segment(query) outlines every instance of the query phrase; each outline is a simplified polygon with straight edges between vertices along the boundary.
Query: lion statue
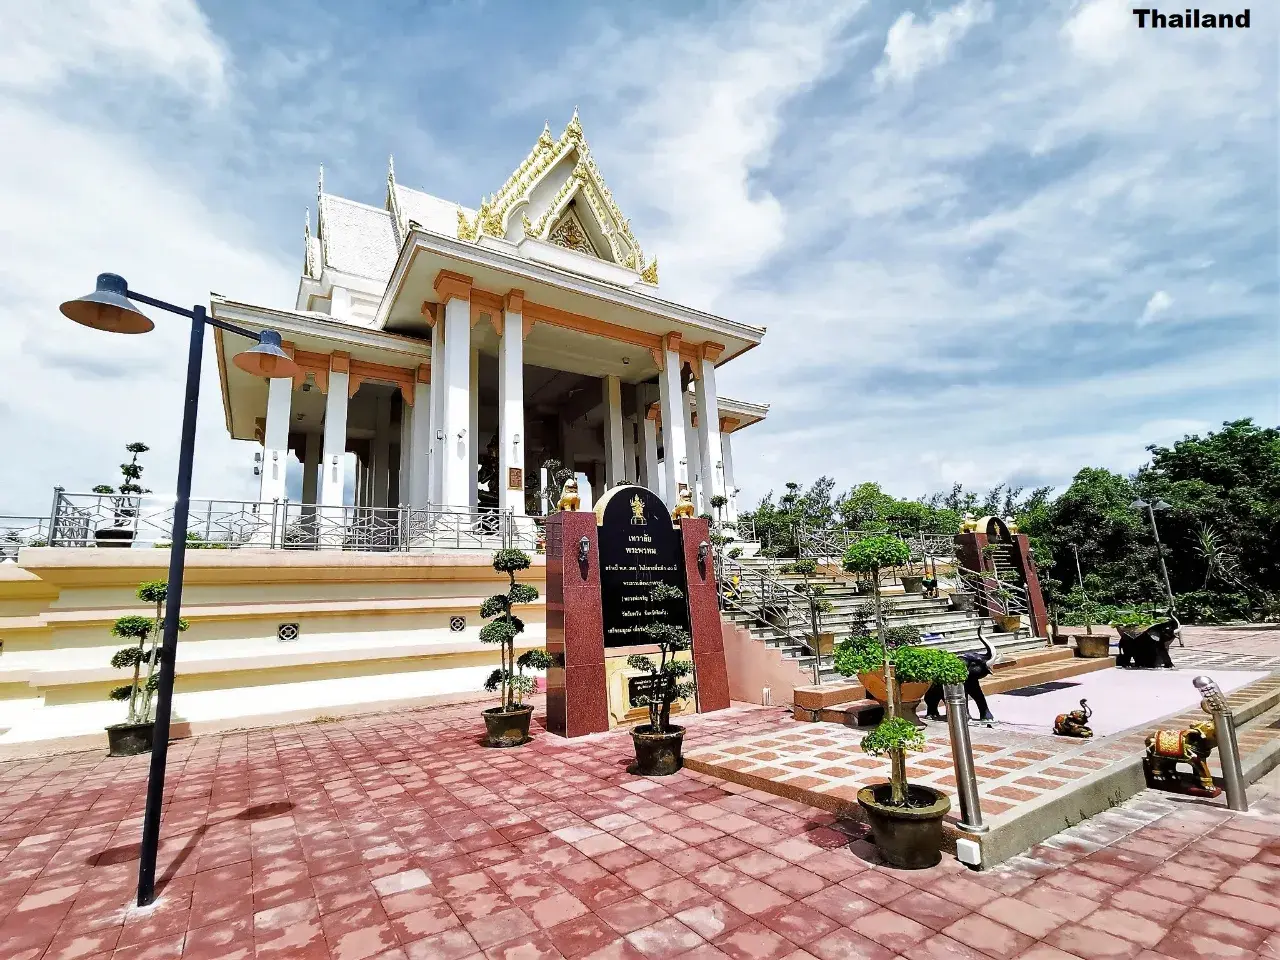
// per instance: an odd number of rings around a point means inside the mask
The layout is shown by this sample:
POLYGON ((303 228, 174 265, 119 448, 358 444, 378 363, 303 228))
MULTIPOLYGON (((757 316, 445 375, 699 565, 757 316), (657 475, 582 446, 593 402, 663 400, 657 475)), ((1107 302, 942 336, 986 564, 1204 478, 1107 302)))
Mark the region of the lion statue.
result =
POLYGON ((1093 712, 1087 705, 1087 699, 1080 699, 1080 710, 1074 710, 1056 717, 1053 730, 1054 735, 1085 739, 1092 738, 1093 732, 1087 724, 1093 712))
POLYGON ((580 507, 580 501, 578 483, 576 477, 571 476, 565 482, 557 505, 558 511, 578 511, 580 507))
MULTIPOLYGON (((1211 716, 1207 719, 1192 723, 1187 730, 1158 730, 1146 739, 1146 754, 1143 765, 1148 784, 1153 787, 1168 786, 1197 787, 1201 790, 1216 794, 1216 789, 1208 763, 1209 757, 1218 743, 1215 722, 1211 716), (1188 764, 1191 769, 1191 779, 1197 783, 1190 783, 1178 773, 1177 766, 1182 763, 1188 764)), ((1202 700, 1201 707, 1208 714, 1207 708, 1202 700)))
POLYGON ((681 488, 678 495, 678 501, 672 513, 673 520, 677 520, 683 517, 693 518, 696 514, 691 493, 687 488, 681 488))

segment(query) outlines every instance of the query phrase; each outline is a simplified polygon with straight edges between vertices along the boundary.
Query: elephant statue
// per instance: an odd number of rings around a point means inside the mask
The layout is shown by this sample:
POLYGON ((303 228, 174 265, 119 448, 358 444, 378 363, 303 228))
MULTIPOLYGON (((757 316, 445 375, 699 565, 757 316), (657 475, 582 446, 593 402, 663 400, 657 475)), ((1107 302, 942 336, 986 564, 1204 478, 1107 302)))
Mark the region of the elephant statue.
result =
POLYGON ((1087 705, 1087 699, 1080 699, 1080 709, 1056 716, 1053 731, 1054 735, 1085 739, 1089 739, 1094 735, 1088 723, 1093 711, 1087 705))
MULTIPOLYGON (((967 651, 958 655, 968 667, 968 675, 964 683, 967 700, 972 699, 978 708, 980 721, 991 722, 995 721, 980 685, 980 680, 991 674, 991 665, 997 653, 988 640, 983 636, 981 623, 978 627, 978 639, 985 649, 981 651, 967 651)), ((937 711, 943 697, 943 690, 940 684, 935 683, 929 689, 924 698, 927 718, 933 720, 941 720, 942 716, 937 711)))
POLYGON ((1215 721, 1211 718, 1191 724, 1187 730, 1158 730, 1146 740, 1146 754, 1143 765, 1148 784, 1153 787, 1172 786, 1193 792, 1206 792, 1215 796, 1217 792, 1207 761, 1218 742, 1215 721), (1181 762, 1191 767, 1191 781, 1179 775, 1177 768, 1181 762))
POLYGON ((1143 669, 1174 668, 1168 651, 1175 640, 1181 640, 1180 624, 1176 616, 1171 614, 1169 620, 1156 624, 1138 633, 1124 627, 1119 627, 1119 653, 1116 659, 1116 666, 1143 669))

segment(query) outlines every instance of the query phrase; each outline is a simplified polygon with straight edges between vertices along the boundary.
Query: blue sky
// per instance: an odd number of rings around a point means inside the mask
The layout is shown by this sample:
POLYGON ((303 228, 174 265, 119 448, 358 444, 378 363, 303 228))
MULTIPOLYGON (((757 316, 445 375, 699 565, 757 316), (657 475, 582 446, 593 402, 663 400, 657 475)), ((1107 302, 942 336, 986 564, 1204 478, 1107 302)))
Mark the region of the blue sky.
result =
MULTIPOLYGON (((301 223, 323 161, 328 191, 380 204, 390 152, 400 182, 471 205, 498 187, 549 119, 557 134, 577 105, 598 163, 646 251, 659 256, 664 296, 770 328, 764 345, 722 369, 721 393, 773 404, 768 421, 739 435, 734 456, 746 498, 827 472, 842 486, 870 479, 908 496, 965 483, 1065 484, 1082 464, 1135 469, 1146 447, 1241 416, 1279 423, 1277 11, 1255 4, 1250 31, 1141 31, 1120 0, 668 3, 262 3, 137 0, 29 5, 0 0, 0 245, 0 445, 0 513, 44 510, 55 482, 76 490, 114 480, 125 442, 147 440, 150 486, 171 489, 185 331, 168 320, 146 338, 111 337, 62 322, 55 304, 88 289, 100 269, 123 272, 139 290, 190 303, 210 293, 291 307, 302 262, 301 223)), ((252 495, 252 447, 226 440, 215 379, 206 378, 196 495, 252 495)))

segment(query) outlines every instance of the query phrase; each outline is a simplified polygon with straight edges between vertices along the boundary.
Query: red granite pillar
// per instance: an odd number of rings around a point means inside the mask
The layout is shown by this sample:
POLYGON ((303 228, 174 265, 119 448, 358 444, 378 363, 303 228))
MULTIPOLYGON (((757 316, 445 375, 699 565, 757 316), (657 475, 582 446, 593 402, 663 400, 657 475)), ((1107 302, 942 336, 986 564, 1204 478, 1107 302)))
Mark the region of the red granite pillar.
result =
POLYGON ((549 732, 570 738, 609 730, 602 618, 600 576, 596 521, 594 512, 562 512, 549 517, 546 523, 546 650, 564 665, 553 667, 547 672, 547 723, 549 732), (580 541, 585 537, 589 543, 585 561, 579 561, 580 541))
MULTIPOLYGON (((962 566, 977 573, 986 574, 990 572, 991 560, 983 551, 989 541, 987 534, 979 532, 958 533, 955 537, 956 556, 962 566)), ((985 576, 981 583, 975 584, 976 592, 974 605, 977 612, 983 616, 992 616, 994 612, 985 587, 986 581, 985 576)))
POLYGON ((702 713, 729 708, 730 702, 714 565, 709 540, 709 524, 705 518, 680 518, 680 525, 693 644, 692 652, 697 688, 698 711, 702 713), (704 559, 699 557, 700 544, 707 544, 704 559))
POLYGON ((1013 557, 1023 577, 1028 597, 1029 613, 1033 635, 1037 637, 1048 637, 1048 627, 1046 611, 1036 565, 1032 556, 1027 534, 1016 534, 1013 538, 1013 557))

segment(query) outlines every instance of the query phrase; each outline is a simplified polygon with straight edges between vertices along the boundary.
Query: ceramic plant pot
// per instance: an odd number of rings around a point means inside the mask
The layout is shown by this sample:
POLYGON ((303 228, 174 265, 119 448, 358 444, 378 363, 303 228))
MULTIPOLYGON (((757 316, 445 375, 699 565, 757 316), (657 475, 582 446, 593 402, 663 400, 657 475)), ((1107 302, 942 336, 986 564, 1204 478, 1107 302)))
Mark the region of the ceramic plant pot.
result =
POLYGON ((861 788, 856 797, 866 816, 879 852, 890 866, 901 869, 925 869, 937 865, 941 859, 943 821, 951 807, 949 798, 944 794, 921 785, 907 785, 907 795, 912 806, 898 807, 889 805, 890 784, 881 784, 861 788))
POLYGON ((486 746, 502 748, 522 745, 530 741, 529 730, 533 706, 519 706, 509 711, 499 707, 490 708, 483 711, 487 734, 485 742, 486 746))
POLYGON ((632 733, 636 756, 636 762, 629 770, 632 774, 643 776, 667 776, 675 773, 682 768, 682 747, 684 728, 671 725, 666 733, 655 733, 649 725, 644 725, 633 728, 632 733))

